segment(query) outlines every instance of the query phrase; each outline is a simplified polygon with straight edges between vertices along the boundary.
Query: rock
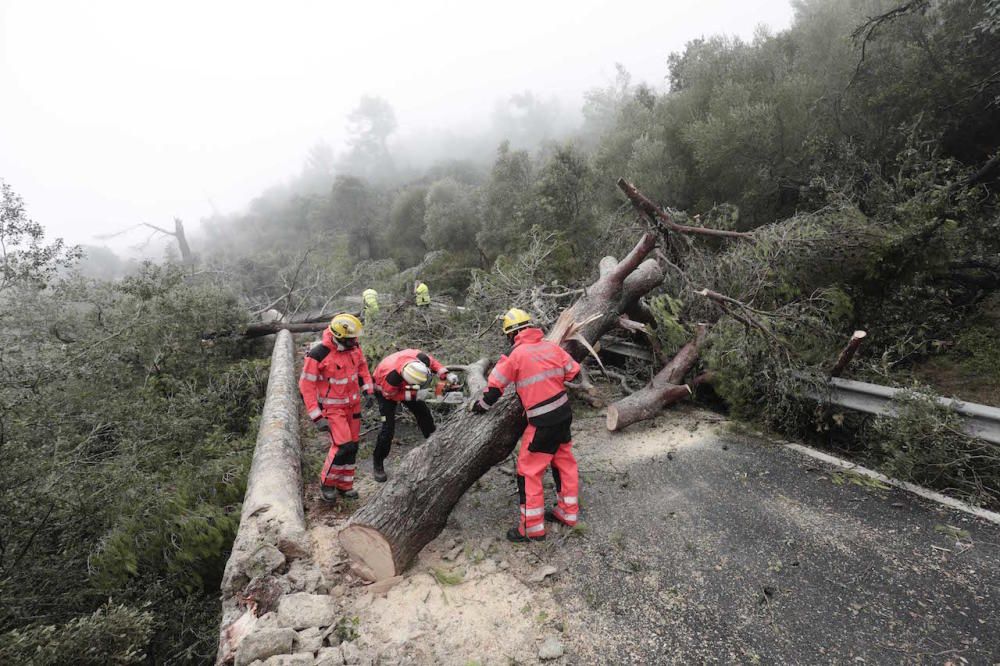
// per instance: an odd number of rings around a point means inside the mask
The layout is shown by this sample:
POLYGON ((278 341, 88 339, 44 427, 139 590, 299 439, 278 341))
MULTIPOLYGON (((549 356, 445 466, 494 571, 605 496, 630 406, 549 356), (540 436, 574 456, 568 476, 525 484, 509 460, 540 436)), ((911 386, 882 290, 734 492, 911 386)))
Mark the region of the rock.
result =
POLYGON ((344 660, 344 664, 349 665, 356 665, 362 663, 362 653, 356 644, 352 642, 345 642, 340 645, 340 650, 344 660))
POLYGON ((376 596, 383 595, 404 580, 402 576, 395 576, 393 577, 376 582, 370 585, 366 589, 367 591, 376 596))
POLYGON ((280 576, 267 575, 262 577, 255 578, 248 583, 241 593, 242 598, 248 603, 253 602, 257 613, 266 614, 276 609, 278 601, 289 589, 287 582, 280 576))
POLYGON ((449 552, 443 556, 443 559, 448 561, 455 560, 461 555, 465 547, 461 545, 455 545, 449 552))
POLYGON ((354 607, 357 610, 362 610, 366 609, 371 605, 374 600, 374 595, 366 592, 360 596, 355 600, 354 607))
POLYGON ((497 566, 498 570, 503 571, 509 569, 510 565, 506 560, 502 560, 497 566))
POLYGON ((286 561, 285 556, 276 547, 269 545, 260 545, 245 562, 245 572, 249 578, 261 578, 266 576, 284 565, 286 561))
POLYGON ((235 659, 235 666, 246 666, 257 660, 262 660, 277 654, 287 653, 291 651, 296 635, 295 631, 285 628, 267 628, 252 632, 243 639, 237 649, 235 659))
POLYGON ((305 629, 311 627, 325 627, 335 623, 338 608, 336 601, 328 595, 317 595, 301 592, 284 596, 280 599, 278 607, 278 624, 283 627, 288 627, 294 629, 305 629))
POLYGON ((346 588, 343 584, 339 584, 330 590, 329 595, 335 598, 343 597, 346 592, 346 588))
POLYGON ((276 655, 269 658, 263 662, 262 666, 313 666, 314 662, 314 655, 310 652, 300 652, 302 653, 290 654, 276 655))
POLYGON ((538 655, 539 659, 543 660, 552 660, 561 657, 564 653, 564 648, 560 640, 554 636, 548 636, 543 642, 539 650, 538 655))
POLYGON ((294 560, 290 566, 285 578, 289 581, 292 591, 315 594, 323 584, 323 577, 319 567, 312 563, 301 560, 294 560))
POLYGON ((324 647, 319 650, 315 657, 314 666, 343 666, 344 662, 340 647, 324 647))
POLYGON ((272 628, 279 628, 277 621, 277 613, 272 611, 264 614, 257 618, 256 629, 272 628))
POLYGON ((323 637, 319 628, 315 627, 310 627, 298 632, 293 648, 295 652, 306 652, 313 653, 320 649, 323 645, 323 637))
POLYGON ((540 567, 528 578, 528 582, 536 583, 540 583, 548 576, 555 574, 558 570, 555 566, 549 565, 544 565, 540 567))

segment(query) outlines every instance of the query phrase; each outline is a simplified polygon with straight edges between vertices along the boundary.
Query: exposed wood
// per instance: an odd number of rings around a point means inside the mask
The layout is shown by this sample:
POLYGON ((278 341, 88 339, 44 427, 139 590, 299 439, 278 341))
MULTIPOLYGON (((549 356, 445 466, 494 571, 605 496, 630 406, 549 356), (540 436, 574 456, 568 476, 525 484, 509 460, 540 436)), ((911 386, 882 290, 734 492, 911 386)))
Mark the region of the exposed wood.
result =
POLYGON ((300 400, 298 390, 292 336, 288 333, 280 333, 276 339, 272 356, 266 397, 242 508, 241 521, 224 574, 221 588, 223 612, 218 657, 221 664, 231 659, 239 642, 254 626, 258 609, 252 597, 244 593, 255 576, 266 576, 269 572, 254 571, 257 553, 263 548, 272 547, 293 559, 297 550, 308 549, 302 498, 301 453, 298 412, 300 400))
MULTIPOLYGON (((507 458, 526 425, 523 409, 513 390, 508 392, 486 415, 474 415, 462 410, 451 415, 425 443, 404 458, 396 474, 357 512, 340 534, 340 542, 351 559, 354 570, 365 579, 378 580, 398 575, 410 564, 422 548, 440 533, 452 509, 469 487, 493 466, 507 458), (391 567, 386 562, 385 552, 391 553, 391 567)), ((589 353, 587 348, 618 323, 618 317, 664 278, 658 262, 646 258, 655 246, 655 236, 647 233, 623 261, 605 260, 601 262, 599 278, 557 321, 546 338, 559 342, 579 360, 589 353)))
POLYGON ((695 338, 681 349, 652 380, 646 387, 613 404, 608 407, 606 425, 608 430, 615 431, 637 422, 654 417, 666 406, 691 395, 693 387, 682 383, 684 377, 698 359, 699 352, 707 334, 708 326, 701 323, 698 328, 695 338))
POLYGON ((843 372, 853 358, 857 350, 867 335, 866 331, 860 330, 856 330, 847 344, 841 352, 833 368, 831 369, 830 376, 835 377, 839 377, 843 372))
POLYGON ((668 213, 645 196, 633 185, 621 178, 617 182, 618 186, 632 202, 633 206, 646 216, 652 224, 662 231, 666 231, 684 234, 706 236, 720 238, 732 238, 746 240, 753 240, 753 232, 741 232, 689 226, 676 223, 668 213))

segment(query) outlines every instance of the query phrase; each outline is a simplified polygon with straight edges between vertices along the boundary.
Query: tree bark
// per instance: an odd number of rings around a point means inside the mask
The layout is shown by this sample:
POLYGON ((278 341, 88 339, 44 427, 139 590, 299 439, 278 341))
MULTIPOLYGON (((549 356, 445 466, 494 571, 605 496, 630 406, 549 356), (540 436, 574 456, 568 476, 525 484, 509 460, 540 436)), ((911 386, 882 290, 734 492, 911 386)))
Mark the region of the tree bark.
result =
POLYGON ((666 406, 686 397, 693 392, 694 381, 691 386, 681 383, 684 377, 698 359, 700 348, 707 334, 708 327, 702 323, 698 328, 695 339, 684 346, 651 381, 645 388, 624 398, 608 407, 606 426, 608 430, 615 431, 637 422, 653 418, 666 406))
MULTIPOLYGON (((422 548, 441 532, 451 511, 468 488, 487 471, 509 455, 526 425, 523 409, 513 390, 509 391, 486 415, 475 415, 462 411, 451 415, 423 445, 406 456, 395 475, 355 514, 339 536, 340 543, 348 554, 357 573, 368 580, 382 580, 399 574, 410 564, 422 548)), ((629 255, 619 262, 607 257, 600 263, 600 277, 560 318, 546 338, 562 343, 578 360, 588 353, 587 346, 576 339, 578 333, 590 345, 617 324, 619 316, 640 297, 662 281, 663 275, 657 262, 645 258, 655 246, 655 237, 647 233, 629 255)))

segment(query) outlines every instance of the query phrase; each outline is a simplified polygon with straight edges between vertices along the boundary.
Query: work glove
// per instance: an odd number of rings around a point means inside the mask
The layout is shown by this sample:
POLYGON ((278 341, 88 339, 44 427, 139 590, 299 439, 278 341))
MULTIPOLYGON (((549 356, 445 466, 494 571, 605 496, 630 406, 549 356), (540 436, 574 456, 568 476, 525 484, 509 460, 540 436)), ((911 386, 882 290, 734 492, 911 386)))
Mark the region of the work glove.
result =
POLYGON ((376 400, 373 394, 367 393, 364 397, 364 409, 370 409, 374 407, 376 403, 376 400))
POLYGON ((321 417, 314 421, 316 428, 319 432, 330 432, 329 422, 325 417, 321 417))
POLYGON ((449 372, 446 376, 446 382, 451 385, 457 385, 459 382, 459 378, 457 374, 453 372, 449 372))
POLYGON ((425 401, 433 396, 433 392, 429 389, 424 388, 417 391, 415 397, 416 401, 425 401))
POLYGON ((484 413, 487 411, 480 403, 480 399, 477 397, 472 397, 467 403, 466 407, 469 412, 479 414, 484 413))

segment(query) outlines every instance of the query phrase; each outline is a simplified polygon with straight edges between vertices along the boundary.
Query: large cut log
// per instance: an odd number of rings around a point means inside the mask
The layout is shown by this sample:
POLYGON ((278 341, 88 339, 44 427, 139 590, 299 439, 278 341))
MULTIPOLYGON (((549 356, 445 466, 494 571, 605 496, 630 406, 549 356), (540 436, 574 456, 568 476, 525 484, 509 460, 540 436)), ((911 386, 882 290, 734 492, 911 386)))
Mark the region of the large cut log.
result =
MULTIPOLYGON (((486 472, 509 455, 526 424, 522 406, 513 391, 509 391, 486 415, 473 415, 461 410, 445 421, 426 443, 406 456, 394 476, 355 514, 339 536, 340 543, 348 554, 357 573, 370 580, 382 580, 399 574, 410 564, 422 548, 439 534, 452 510, 467 489, 486 472)), ((620 316, 643 295, 660 283, 663 275, 656 261, 645 258, 655 246, 655 237, 648 233, 621 262, 607 256, 600 264, 600 277, 560 318, 547 337, 560 342, 578 359, 588 353, 587 347, 616 325, 620 316)))
POLYGON ((276 339, 272 356, 265 402, 243 503, 240 523, 225 570, 221 587, 223 612, 218 657, 219 663, 225 663, 231 659, 239 642, 252 628, 261 609, 256 608, 253 592, 246 594, 248 584, 270 574, 272 569, 301 554, 308 547, 301 490, 302 486, 298 412, 300 402, 295 365, 293 340, 290 333, 281 332, 276 339))
POLYGON ((611 431, 619 430, 637 422, 653 418, 666 406, 684 398, 692 393, 693 387, 705 379, 704 375, 693 382, 691 386, 684 384, 683 379, 697 360, 701 346, 706 336, 708 327, 703 324, 698 326, 695 339, 684 346, 651 381, 646 387, 609 406, 607 412, 606 428, 611 431))

